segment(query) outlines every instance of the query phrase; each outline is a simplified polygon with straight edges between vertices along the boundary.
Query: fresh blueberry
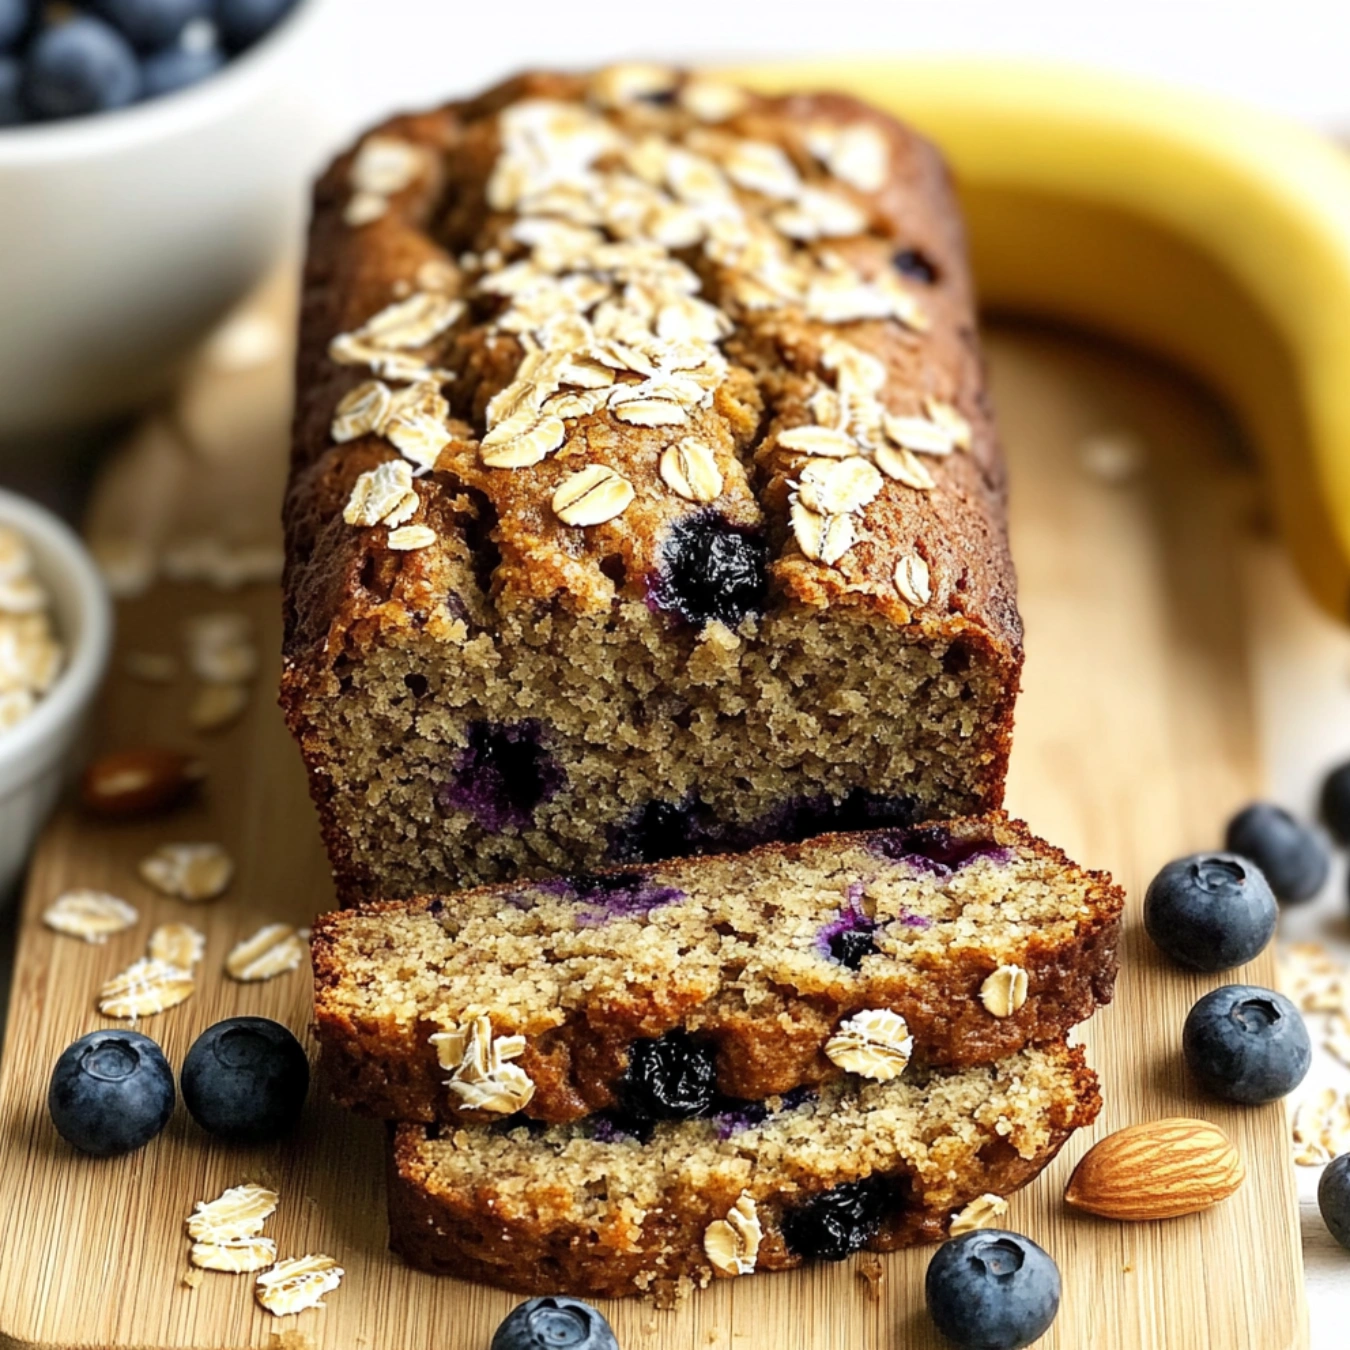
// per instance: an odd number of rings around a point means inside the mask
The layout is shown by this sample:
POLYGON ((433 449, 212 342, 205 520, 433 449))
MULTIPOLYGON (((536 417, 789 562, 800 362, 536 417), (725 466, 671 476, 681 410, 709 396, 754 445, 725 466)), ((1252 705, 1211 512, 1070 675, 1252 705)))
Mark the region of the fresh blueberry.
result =
POLYGON ((937 278, 937 269, 927 256, 917 249, 907 248, 898 251, 893 258, 895 268, 904 275, 925 284, 933 284, 937 278))
POLYGON ((658 1038, 635 1041, 630 1049, 628 1066, 618 1085, 618 1094, 625 1112, 639 1119, 652 1120, 685 1119, 705 1114, 711 1109, 716 1095, 715 1057, 711 1046, 692 1039, 683 1029, 675 1029, 658 1038))
POLYGON ((287 1027, 260 1017, 236 1017, 217 1023, 202 1033, 192 1045, 183 1063, 180 1080, 184 1101, 195 1120, 208 1132, 233 1141, 250 1143, 270 1141, 288 1132, 297 1122, 308 1090, 310 1065, 303 1049, 287 1027))
POLYGON ((1151 882, 1144 901, 1145 929, 1158 947, 1175 962, 1190 969, 1208 972, 1227 970, 1252 959, 1265 948, 1275 931, 1278 905, 1261 871, 1249 860, 1236 854, 1197 854, 1168 863, 1151 882))
POLYGON ((295 6, 296 0, 217 0, 216 17, 224 43, 229 50, 238 51, 254 43, 281 20, 295 6))
POLYGON ((195 49, 177 46, 149 55, 142 64, 145 97, 157 97, 192 86, 216 73, 224 63, 224 57, 217 48, 195 49))
POLYGON ((89 8, 114 27, 135 47, 142 52, 152 52, 176 42, 186 26, 195 19, 207 18, 211 10, 211 0, 89 0, 89 8))
POLYGON ((939 1332, 964 1350, 1020 1350, 1038 1340, 1055 1320, 1061 1297, 1061 1276, 1055 1261, 1038 1244, 1017 1233, 987 1228, 968 1233, 942 1244, 928 1266, 925 1289, 928 1311, 939 1332))
POLYGON ((1250 859, 1260 868, 1277 898, 1283 903, 1298 903, 1309 900, 1322 888, 1329 870, 1329 854, 1317 834, 1280 807, 1267 803, 1254 803, 1238 813, 1228 824, 1225 847, 1250 859))
POLYGON ((0 55, 0 127, 14 126, 23 122, 25 118, 22 96, 22 64, 18 58, 0 55))
POLYGON ((839 1261, 860 1250, 877 1233, 890 1205, 890 1189, 883 1178, 873 1176, 842 1184, 820 1193, 783 1214, 781 1224, 784 1240, 790 1251, 806 1260, 839 1261))
POLYGON ((767 595, 768 546, 756 533, 728 522, 715 511, 704 511, 673 523, 661 548, 660 568, 650 590, 653 605, 699 628, 716 619, 733 629, 749 614, 762 612, 767 595))
POLYGON ((1332 1161, 1324 1170, 1318 1186, 1318 1206, 1328 1229, 1339 1244, 1350 1250, 1350 1153, 1344 1153, 1332 1161))
POLYGON ((19 45, 21 39, 26 32, 33 16, 33 6, 30 0, 0 0, 0 52, 6 52, 19 45))
POLYGON ((44 119, 57 119, 115 109, 133 103, 141 93, 141 77, 134 50, 116 30, 93 16, 79 16, 42 32, 28 49, 24 87, 25 102, 32 116, 44 119))
POLYGON ((1324 822, 1334 837, 1342 844, 1350 844, 1350 763, 1345 763, 1332 770, 1324 781, 1321 794, 1321 814, 1324 822))
POLYGON ((159 1046, 149 1037, 127 1030, 92 1031, 69 1046, 58 1059, 50 1081, 47 1107, 57 1131, 79 1151, 102 1157, 126 1153, 143 1147, 162 1130, 171 1115, 175 1099, 173 1074, 159 1046))
POLYGON ((581 1300, 560 1296, 534 1298, 517 1306, 499 1326, 491 1343, 491 1350, 618 1350, 618 1343, 609 1324, 597 1309, 581 1300))
POLYGON ((1305 1024, 1293 1002, 1277 992, 1252 985, 1228 985, 1201 997, 1188 1014, 1183 1031, 1183 1052, 1188 1067, 1203 1087, 1218 1097, 1246 1104, 1260 1104, 1284 1097, 1302 1082, 1310 1066, 1311 1044, 1305 1024))

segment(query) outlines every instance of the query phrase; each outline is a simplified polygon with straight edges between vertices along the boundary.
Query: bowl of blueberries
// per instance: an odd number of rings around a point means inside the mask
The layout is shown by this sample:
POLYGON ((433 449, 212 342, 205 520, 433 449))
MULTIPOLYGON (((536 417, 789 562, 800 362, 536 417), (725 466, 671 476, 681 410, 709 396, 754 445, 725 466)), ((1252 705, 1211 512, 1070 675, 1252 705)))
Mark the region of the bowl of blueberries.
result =
POLYGON ((0 253, 0 293, 5 296, 5 321, 0 327, 0 437, 13 442, 99 422, 136 408, 168 385, 195 344, 280 256, 300 222, 305 180, 323 136, 307 107, 300 76, 321 0, 0 0, 0 192, 5 248, 0 253))

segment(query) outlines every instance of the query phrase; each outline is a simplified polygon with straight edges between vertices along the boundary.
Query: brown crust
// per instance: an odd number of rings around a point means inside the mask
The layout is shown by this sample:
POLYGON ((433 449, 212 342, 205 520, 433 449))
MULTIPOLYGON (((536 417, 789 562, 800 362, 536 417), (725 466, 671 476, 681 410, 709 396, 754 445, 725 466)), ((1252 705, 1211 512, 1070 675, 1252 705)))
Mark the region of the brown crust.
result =
MULTIPOLYGON (((582 610, 610 605, 615 591, 600 564, 621 555, 634 588, 645 584, 666 526, 690 504, 644 486, 656 482, 653 432, 585 418, 590 458, 619 467, 639 489, 638 503, 618 520, 581 532, 562 526, 541 504, 569 465, 556 459, 516 472, 483 469, 475 453, 486 399, 512 376, 513 354, 483 346, 481 328, 450 335, 433 358, 462 372, 448 390, 456 436, 422 486, 416 522, 433 526, 439 543, 409 554, 388 549, 385 529, 344 526, 341 511, 356 475, 395 454, 375 436, 335 446, 328 432, 334 406, 367 372, 329 360, 327 343, 389 303, 423 262, 452 259, 439 240, 449 230, 457 248, 470 247, 495 223, 482 201, 496 146, 493 116, 509 103, 529 95, 579 101, 587 88, 580 77, 534 73, 427 114, 396 118, 377 129, 426 147, 433 167, 413 186, 395 196, 385 217, 357 230, 343 223, 352 153, 340 157, 317 184, 304 283, 291 482, 286 500, 285 654, 280 700, 303 753, 341 895, 350 899, 372 891, 334 809, 328 745, 305 711, 308 701, 342 697, 342 667, 402 630, 436 633, 451 622, 445 598, 485 558, 474 531, 487 516, 500 557, 493 570, 490 609, 524 605, 582 610)), ((1001 700, 980 712, 988 760, 979 775, 979 806, 1000 804, 1022 656, 1013 569, 1007 548, 1004 468, 989 410, 960 220, 944 163, 930 144, 883 114, 844 95, 757 96, 730 126, 765 139, 800 137, 802 126, 821 117, 876 127, 891 146, 891 174, 879 192, 854 194, 872 220, 866 245, 885 257, 898 248, 917 248, 937 266, 938 283, 920 289, 932 327, 918 342, 892 321, 866 320, 841 330, 887 364, 889 403, 907 413, 928 393, 955 403, 974 428, 972 450, 931 462, 940 489, 928 495, 891 485, 868 511, 867 535, 836 569, 804 559, 785 526, 786 474, 781 451, 758 454, 780 426, 801 422, 801 373, 817 367, 824 325, 799 324, 774 334, 740 332, 725 343, 733 371, 703 431, 754 468, 717 503, 730 520, 767 521, 772 548, 770 608, 847 606, 910 629, 918 644, 962 642, 1000 675, 1001 700), (898 557, 914 551, 928 560, 934 600, 912 614, 890 580, 898 557), (762 426, 752 414, 766 390, 773 404, 762 426)))
MULTIPOLYGON (((622 1297, 648 1291, 660 1299, 671 1297, 678 1282, 707 1280, 708 1269, 701 1242, 708 1225, 725 1214, 737 1197, 715 1191, 671 1193, 662 1205, 647 1213, 638 1232, 624 1231, 620 1251, 614 1236, 559 1214, 555 1203, 548 1217, 537 1215, 528 1220, 504 1216, 481 1190, 462 1194, 439 1185, 417 1151, 426 1127, 407 1124, 394 1128, 389 1146, 388 1195, 391 1248, 416 1269, 488 1284, 526 1294, 568 1294, 587 1297, 622 1297)), ((1090 1125, 1102 1107, 1098 1082, 1079 1047, 1066 1052, 1072 1069, 1072 1104, 1054 1106, 1048 1144, 1026 1159, 993 1133, 978 1155, 978 1167, 961 1176, 939 1203, 934 1203, 914 1178, 902 1172, 877 1173, 894 1178, 902 1198, 866 1250, 887 1251, 944 1240, 954 1211, 984 1193, 1007 1195, 1029 1183, 1050 1163, 1075 1129, 1090 1125)), ((764 1230, 755 1272, 787 1270, 803 1264, 785 1245, 779 1220, 785 1206, 771 1197, 757 1199, 758 1216, 764 1230)), ((820 1181, 797 1176, 796 1203, 824 1188, 820 1181)))
MULTIPOLYGON (((988 1064, 1031 1045, 1056 1041, 1112 998, 1123 893, 1106 874, 1080 870, 1065 854, 1001 815, 943 823, 956 838, 996 838, 1000 844, 1027 849, 1087 888, 1092 912, 1077 924, 1071 941, 1056 945, 1031 933, 1019 962, 1028 973, 1028 997, 1022 1008, 1008 1018, 991 1017, 979 1000, 980 986, 991 970, 975 953, 961 953, 916 979, 870 968, 843 997, 781 989, 776 1001, 748 1008, 737 997, 718 1002, 683 1001, 669 989, 658 1003, 648 990, 635 990, 626 1001, 606 997, 603 1007, 575 1009, 562 1025, 527 1039, 526 1052, 518 1062, 536 1086, 526 1114, 551 1123, 572 1120, 615 1105, 614 1086, 627 1067, 630 1043, 681 1027, 695 1030, 715 1045, 720 1092, 751 1101, 839 1076, 822 1047, 842 1019, 866 1008, 889 1008, 903 1015, 915 1042, 915 1062, 954 1067, 988 1064)), ((340 994, 348 976, 339 953, 344 929, 372 915, 425 911, 439 899, 430 896, 326 914, 316 921, 312 935, 316 1025, 329 1089, 342 1105, 383 1119, 424 1122, 482 1118, 481 1113, 462 1111, 449 1091, 429 1036, 441 1027, 429 1019, 352 1018, 340 994)), ((742 856, 742 862, 823 854, 841 844, 866 844, 865 836, 822 836, 805 844, 768 845, 742 856)), ((660 865, 661 882, 675 886, 721 860, 697 859, 660 865)), ((506 895, 512 886, 477 888, 467 896, 506 895)), ((626 867, 613 873, 650 871, 626 867)))

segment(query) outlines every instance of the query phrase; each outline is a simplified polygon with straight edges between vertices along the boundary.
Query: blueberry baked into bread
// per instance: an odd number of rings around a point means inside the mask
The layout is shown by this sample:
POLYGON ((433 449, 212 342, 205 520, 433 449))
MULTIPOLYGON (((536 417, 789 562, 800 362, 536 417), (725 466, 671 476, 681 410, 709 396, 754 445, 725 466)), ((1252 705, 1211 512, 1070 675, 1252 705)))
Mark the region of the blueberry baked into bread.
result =
POLYGON ((765 98, 659 68, 624 66, 592 77, 529 74, 464 103, 388 122, 338 161, 318 184, 304 289, 294 454, 287 504, 286 634, 282 702, 305 759, 343 903, 702 852, 984 811, 1000 806, 1021 660, 1021 634, 1005 532, 1004 469, 988 410, 961 229, 943 162, 918 136, 855 100, 828 94, 765 98))
POLYGON ((1022 1051, 983 1068, 915 1072, 887 1082, 843 1080, 768 1101, 757 1110, 661 1124, 639 1138, 597 1120, 543 1128, 400 1125, 391 1142, 389 1191, 392 1245, 413 1266, 529 1292, 620 1296, 646 1291, 661 1299, 712 1279, 793 1267, 806 1260, 838 1260, 859 1249, 886 1250, 944 1237, 958 1216, 976 1224, 982 1197, 1006 1194, 1029 1181, 1051 1160, 1073 1129, 1092 1123, 1101 1104, 1096 1081, 1079 1050, 1059 1043, 1022 1051))
POLYGON ((1112 996, 1122 894, 1103 874, 1084 872, 1017 823, 996 815, 927 827, 831 836, 729 856, 703 857, 374 905, 327 915, 314 926, 315 1014, 329 1080, 340 1102, 369 1114, 402 1121, 499 1120, 512 1114, 561 1123, 601 1112, 630 1122, 717 1111, 849 1076, 899 1075, 911 1067, 984 1065, 1033 1045, 1059 1039, 1112 996))

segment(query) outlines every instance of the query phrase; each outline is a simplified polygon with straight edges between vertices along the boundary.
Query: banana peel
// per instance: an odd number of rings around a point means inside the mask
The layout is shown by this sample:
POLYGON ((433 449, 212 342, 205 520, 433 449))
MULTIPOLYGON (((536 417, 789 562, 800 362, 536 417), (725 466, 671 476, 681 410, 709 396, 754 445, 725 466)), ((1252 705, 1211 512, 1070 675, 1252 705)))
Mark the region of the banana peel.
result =
POLYGON ((1070 68, 973 60, 843 60, 760 65, 727 73, 764 92, 832 88, 852 93, 911 123, 940 146, 954 169, 966 216, 977 283, 985 306, 1069 321, 1150 349, 1196 374, 1230 404, 1259 455, 1281 532, 1311 593, 1336 618, 1350 621, 1350 156, 1308 128, 1239 104, 1129 78, 1070 68))

